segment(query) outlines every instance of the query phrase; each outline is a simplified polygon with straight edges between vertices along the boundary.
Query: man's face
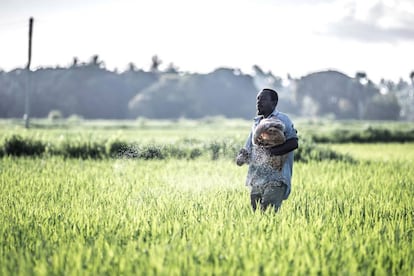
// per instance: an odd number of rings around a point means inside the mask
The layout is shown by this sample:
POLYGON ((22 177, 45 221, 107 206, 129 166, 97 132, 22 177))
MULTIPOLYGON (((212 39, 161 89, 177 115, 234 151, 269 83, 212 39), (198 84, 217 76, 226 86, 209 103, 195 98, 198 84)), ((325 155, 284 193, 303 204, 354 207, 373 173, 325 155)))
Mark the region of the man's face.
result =
POLYGON ((265 91, 261 91, 257 96, 256 109, 257 107, 257 115, 262 115, 265 117, 266 117, 271 114, 276 106, 276 102, 272 101, 270 93, 265 91))

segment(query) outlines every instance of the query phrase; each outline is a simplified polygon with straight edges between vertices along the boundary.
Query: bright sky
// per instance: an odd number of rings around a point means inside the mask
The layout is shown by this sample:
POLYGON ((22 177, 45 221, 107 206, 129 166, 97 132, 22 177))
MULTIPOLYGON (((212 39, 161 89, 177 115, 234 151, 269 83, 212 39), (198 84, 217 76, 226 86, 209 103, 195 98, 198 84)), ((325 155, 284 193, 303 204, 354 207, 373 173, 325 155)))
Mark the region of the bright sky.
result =
POLYGON ((294 77, 300 77, 312 72, 329 69, 338 70, 353 77, 357 71, 365 71, 369 78, 376 82, 383 78, 396 81, 401 77, 407 80, 410 72, 414 70, 414 1, 410 0, 243 0, 112 0, 0 0, 0 68, 7 71, 19 67, 24 67, 27 61, 28 29, 29 16, 34 16, 32 69, 41 66, 68 66, 76 56, 82 62, 88 62, 92 55, 98 54, 108 69, 124 70, 129 62, 134 62, 138 68, 149 69, 152 55, 158 55, 163 62, 161 69, 172 63, 183 71, 206 73, 220 67, 240 68, 244 73, 252 73, 252 65, 258 65, 265 71, 272 71, 275 75, 284 77, 289 73, 294 77))

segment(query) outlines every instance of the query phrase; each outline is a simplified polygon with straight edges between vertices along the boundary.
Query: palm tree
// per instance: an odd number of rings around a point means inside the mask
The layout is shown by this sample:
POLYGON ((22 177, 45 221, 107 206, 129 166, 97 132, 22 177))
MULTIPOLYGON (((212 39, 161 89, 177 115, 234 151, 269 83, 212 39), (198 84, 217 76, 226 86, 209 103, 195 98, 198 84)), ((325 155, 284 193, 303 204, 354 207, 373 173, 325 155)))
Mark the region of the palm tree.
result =
POLYGON ((153 72, 157 72, 159 71, 159 67, 162 62, 157 55, 154 55, 152 58, 151 71, 153 72))

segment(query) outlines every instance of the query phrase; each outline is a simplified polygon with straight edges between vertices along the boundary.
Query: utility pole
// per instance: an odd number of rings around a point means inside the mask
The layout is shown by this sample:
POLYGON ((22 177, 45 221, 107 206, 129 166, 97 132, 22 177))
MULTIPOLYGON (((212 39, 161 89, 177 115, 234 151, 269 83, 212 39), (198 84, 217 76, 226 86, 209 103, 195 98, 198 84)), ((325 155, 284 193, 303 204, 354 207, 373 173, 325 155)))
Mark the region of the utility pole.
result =
POLYGON ((30 99, 31 79, 31 74, 30 67, 31 63, 32 47, 32 42, 33 22, 33 17, 30 17, 29 22, 29 33, 28 54, 28 62, 26 68, 26 85, 25 106, 25 115, 24 113, 25 127, 29 128, 30 124, 29 119, 30 121, 30 99))

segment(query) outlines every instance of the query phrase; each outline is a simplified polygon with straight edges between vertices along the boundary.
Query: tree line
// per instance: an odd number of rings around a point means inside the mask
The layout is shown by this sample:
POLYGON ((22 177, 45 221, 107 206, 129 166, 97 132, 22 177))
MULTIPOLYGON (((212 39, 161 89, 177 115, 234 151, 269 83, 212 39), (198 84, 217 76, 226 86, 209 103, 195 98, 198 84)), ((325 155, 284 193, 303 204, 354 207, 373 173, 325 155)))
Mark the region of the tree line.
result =
MULTIPOLYGON (((154 55, 150 70, 138 69, 132 62, 126 71, 108 70, 98 56, 93 56, 89 62, 81 63, 75 58, 69 67, 39 68, 33 71, 22 69, 15 69, 8 72, 0 71, 0 118, 18 118, 23 116, 26 94, 29 93, 30 113, 31 117, 48 117, 53 111, 63 117, 77 116, 87 119, 131 119, 142 117, 159 119, 164 118, 189 118, 194 119, 209 116, 222 116, 232 118, 251 118, 255 113, 255 98, 258 90, 265 87, 275 88, 279 93, 279 109, 293 115, 312 117, 326 116, 341 119, 414 120, 414 85, 401 80, 397 83, 385 80, 378 84, 373 83, 363 71, 351 77, 337 71, 326 71, 313 73, 299 78, 287 77, 287 82, 269 72, 265 72, 257 65, 253 66, 254 74, 248 75, 235 68, 219 68, 207 74, 180 72, 172 63, 163 71, 159 70, 160 60, 154 55)), ((414 80, 414 71, 409 78, 414 80)))

